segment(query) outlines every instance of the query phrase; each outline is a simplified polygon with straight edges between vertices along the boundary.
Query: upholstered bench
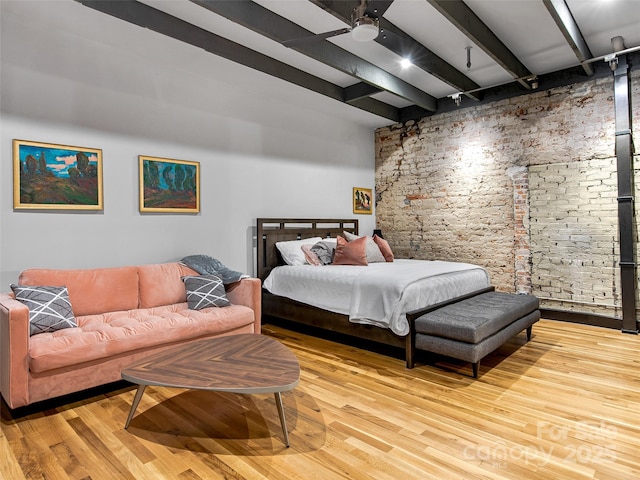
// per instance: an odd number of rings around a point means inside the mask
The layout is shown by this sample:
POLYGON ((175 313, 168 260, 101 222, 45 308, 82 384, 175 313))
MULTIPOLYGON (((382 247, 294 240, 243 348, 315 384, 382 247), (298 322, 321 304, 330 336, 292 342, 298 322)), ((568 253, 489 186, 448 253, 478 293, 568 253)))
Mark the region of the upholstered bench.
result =
POLYGON ((473 377, 477 379, 480 360, 521 331, 526 329, 528 341, 531 337, 532 325, 540 319, 539 300, 533 295, 521 295, 498 292, 491 289, 470 295, 449 303, 407 313, 410 326, 410 337, 407 343, 407 368, 413 368, 416 349, 447 356, 472 363, 473 377))

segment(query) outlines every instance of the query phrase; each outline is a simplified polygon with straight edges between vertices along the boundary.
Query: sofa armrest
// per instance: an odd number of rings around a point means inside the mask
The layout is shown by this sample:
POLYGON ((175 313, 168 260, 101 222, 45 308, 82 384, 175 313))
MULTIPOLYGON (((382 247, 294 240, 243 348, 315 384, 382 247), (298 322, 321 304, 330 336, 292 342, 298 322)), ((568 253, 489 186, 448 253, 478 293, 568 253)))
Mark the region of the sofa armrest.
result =
POLYGON ((29 310, 27 306, 16 300, 11 294, 0 294, 0 391, 10 408, 16 408, 29 403, 29 340, 30 336, 29 317, 29 310))
POLYGON ((245 278, 237 282, 233 283, 226 286, 227 297, 232 304, 246 306, 250 308, 254 311, 254 333, 261 333, 261 281, 257 278, 245 278))

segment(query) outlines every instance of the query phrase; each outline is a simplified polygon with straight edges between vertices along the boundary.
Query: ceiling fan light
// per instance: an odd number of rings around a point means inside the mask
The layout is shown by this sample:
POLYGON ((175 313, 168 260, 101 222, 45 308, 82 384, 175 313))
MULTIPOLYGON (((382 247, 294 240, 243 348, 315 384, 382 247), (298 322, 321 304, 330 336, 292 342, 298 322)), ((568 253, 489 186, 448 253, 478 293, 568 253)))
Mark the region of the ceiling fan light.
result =
POLYGON ((378 36, 379 32, 378 18, 372 18, 367 16, 363 16, 355 20, 351 32, 352 37, 355 41, 362 42, 372 41, 378 36))

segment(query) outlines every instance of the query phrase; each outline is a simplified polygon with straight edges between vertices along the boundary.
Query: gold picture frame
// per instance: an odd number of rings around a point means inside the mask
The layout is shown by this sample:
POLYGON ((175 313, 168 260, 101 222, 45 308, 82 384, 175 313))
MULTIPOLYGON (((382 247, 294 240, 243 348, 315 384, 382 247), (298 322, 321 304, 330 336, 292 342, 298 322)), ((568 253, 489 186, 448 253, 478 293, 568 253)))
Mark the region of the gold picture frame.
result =
POLYGON ((368 188, 353 187, 352 197, 353 207, 353 214, 372 214, 373 206, 373 202, 372 189, 368 188))
POLYGON ((200 162, 179 160, 139 155, 139 212, 190 213, 200 213, 200 162))
POLYGON ((71 210, 103 210, 102 150, 98 149, 13 139, 13 182, 14 194, 13 205, 16 210, 28 209, 71 210))

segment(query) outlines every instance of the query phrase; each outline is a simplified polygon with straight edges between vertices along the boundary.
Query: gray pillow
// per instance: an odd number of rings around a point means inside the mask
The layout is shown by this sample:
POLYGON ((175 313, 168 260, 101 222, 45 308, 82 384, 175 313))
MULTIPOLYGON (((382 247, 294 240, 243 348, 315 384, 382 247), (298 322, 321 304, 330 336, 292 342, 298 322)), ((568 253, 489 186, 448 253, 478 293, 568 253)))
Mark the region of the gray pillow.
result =
POLYGON ((318 257, 322 265, 327 265, 332 263, 336 245, 335 242, 320 241, 315 244, 311 247, 311 251, 315 253, 318 257))
POLYGON ((198 310, 209 307, 222 307, 230 305, 226 295, 226 291, 222 279, 215 275, 201 275, 197 276, 187 276, 181 277, 185 284, 187 301, 189 309, 198 310))
MULTIPOLYGON (((365 249, 366 255, 367 263, 375 263, 386 262, 386 260, 380 249, 373 239, 372 237, 367 236, 366 245, 365 249)), ((346 239, 350 242, 361 237, 346 231, 343 232, 346 239)))
POLYGON ((72 310, 67 288, 58 286, 24 286, 15 284, 11 284, 10 286, 17 300, 26 305, 29 309, 29 317, 30 335, 33 335, 46 332, 51 332, 67 328, 77 327, 77 323, 72 310))

